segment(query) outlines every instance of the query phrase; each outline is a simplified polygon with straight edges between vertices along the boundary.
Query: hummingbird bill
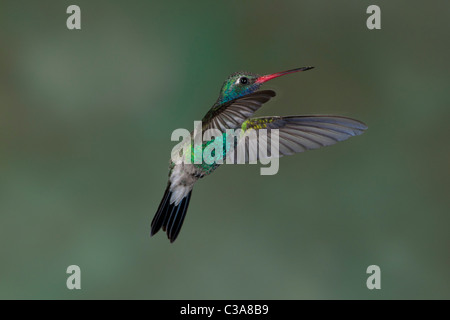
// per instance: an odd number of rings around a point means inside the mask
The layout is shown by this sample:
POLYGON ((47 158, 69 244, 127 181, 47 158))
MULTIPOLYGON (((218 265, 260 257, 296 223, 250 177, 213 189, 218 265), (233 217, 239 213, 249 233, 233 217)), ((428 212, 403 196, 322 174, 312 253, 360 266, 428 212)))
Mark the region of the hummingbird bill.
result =
MULTIPOLYGON (((265 75, 260 75, 247 72, 237 72, 229 76, 222 85, 218 99, 202 119, 201 131, 197 132, 193 131, 185 142, 179 146, 176 152, 187 149, 191 151, 183 158, 194 159, 195 148, 191 147, 197 133, 202 136, 210 130, 223 134, 223 137, 212 136, 202 141, 200 153, 207 148, 217 139, 225 144, 227 133, 231 130, 238 130, 242 133, 241 137, 251 133, 261 134, 265 132, 276 134, 277 139, 276 154, 270 153, 274 157, 280 157, 332 145, 338 142, 363 133, 368 128, 363 122, 347 117, 331 115, 312 115, 253 117, 255 112, 276 95, 274 90, 259 90, 265 82, 288 74, 310 70, 314 67, 303 67, 282 72, 265 75)), ((151 237, 161 229, 166 232, 171 243, 177 239, 184 221, 195 183, 200 179, 214 172, 223 162, 219 161, 174 161, 172 156, 169 166, 169 178, 165 192, 155 215, 151 223, 151 237)), ((228 145, 220 155, 215 154, 215 159, 224 158, 231 152, 228 145)), ((232 147, 236 148, 238 142, 232 142, 232 147)))

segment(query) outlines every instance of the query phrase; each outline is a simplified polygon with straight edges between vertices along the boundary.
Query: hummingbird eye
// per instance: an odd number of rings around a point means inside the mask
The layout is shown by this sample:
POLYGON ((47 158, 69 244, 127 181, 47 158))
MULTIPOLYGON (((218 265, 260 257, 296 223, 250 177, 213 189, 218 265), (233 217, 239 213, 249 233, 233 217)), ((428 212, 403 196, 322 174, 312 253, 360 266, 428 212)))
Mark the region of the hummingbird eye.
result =
POLYGON ((246 77, 241 77, 239 80, 240 83, 243 84, 247 84, 248 82, 248 78, 246 77))

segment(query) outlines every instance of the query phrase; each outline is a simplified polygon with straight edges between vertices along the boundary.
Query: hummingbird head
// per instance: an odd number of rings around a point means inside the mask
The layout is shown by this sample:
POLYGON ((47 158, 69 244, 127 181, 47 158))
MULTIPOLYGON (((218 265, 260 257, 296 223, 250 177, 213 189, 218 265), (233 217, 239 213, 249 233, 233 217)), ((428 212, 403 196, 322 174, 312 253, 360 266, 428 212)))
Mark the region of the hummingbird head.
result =
POLYGON ((285 71, 262 76, 248 72, 238 72, 234 73, 227 78, 224 83, 221 89, 219 97, 217 103, 221 104, 241 97, 254 92, 258 90, 263 83, 275 78, 288 74, 296 72, 309 70, 314 67, 303 67, 286 71, 285 71))

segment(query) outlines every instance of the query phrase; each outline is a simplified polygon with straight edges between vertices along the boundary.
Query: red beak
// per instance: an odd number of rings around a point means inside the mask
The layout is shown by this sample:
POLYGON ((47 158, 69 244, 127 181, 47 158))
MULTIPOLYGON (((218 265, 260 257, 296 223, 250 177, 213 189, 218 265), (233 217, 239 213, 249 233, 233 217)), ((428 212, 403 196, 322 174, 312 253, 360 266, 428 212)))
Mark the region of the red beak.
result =
POLYGON ((307 66, 309 67, 304 67, 276 73, 262 76, 258 78, 257 77, 256 83, 263 83, 275 78, 288 74, 296 72, 305 71, 315 68, 313 67, 307 66))

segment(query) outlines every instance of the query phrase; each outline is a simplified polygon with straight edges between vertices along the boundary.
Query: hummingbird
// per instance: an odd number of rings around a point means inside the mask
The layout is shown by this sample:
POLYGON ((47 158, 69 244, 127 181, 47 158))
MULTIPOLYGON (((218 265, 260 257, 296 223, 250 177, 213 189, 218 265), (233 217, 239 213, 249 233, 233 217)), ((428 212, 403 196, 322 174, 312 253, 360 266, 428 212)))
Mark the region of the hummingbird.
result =
MULTIPOLYGON (((239 129, 246 133, 252 130, 258 131, 262 129, 278 129, 279 137, 279 157, 331 145, 362 133, 368 128, 364 123, 347 117, 330 115, 314 115, 253 117, 254 113, 264 104, 277 94, 272 90, 259 90, 264 83, 270 80, 289 74, 313 69, 314 67, 309 66, 266 75, 260 75, 248 72, 237 72, 230 75, 225 81, 222 86, 217 100, 202 119, 201 134, 209 129, 216 129, 224 133, 228 129, 239 129)), ((169 179, 161 202, 151 223, 151 237, 161 229, 166 232, 171 243, 177 239, 186 215, 195 183, 200 179, 212 173, 220 164, 216 163, 208 164, 203 162, 198 164, 194 163, 175 162, 171 160, 169 166, 169 179)), ((208 146, 211 141, 202 142, 202 149, 208 146)), ((189 144, 194 138, 194 133, 191 131, 191 141, 186 140, 189 144)), ((228 149, 226 147, 223 157, 228 149)))

